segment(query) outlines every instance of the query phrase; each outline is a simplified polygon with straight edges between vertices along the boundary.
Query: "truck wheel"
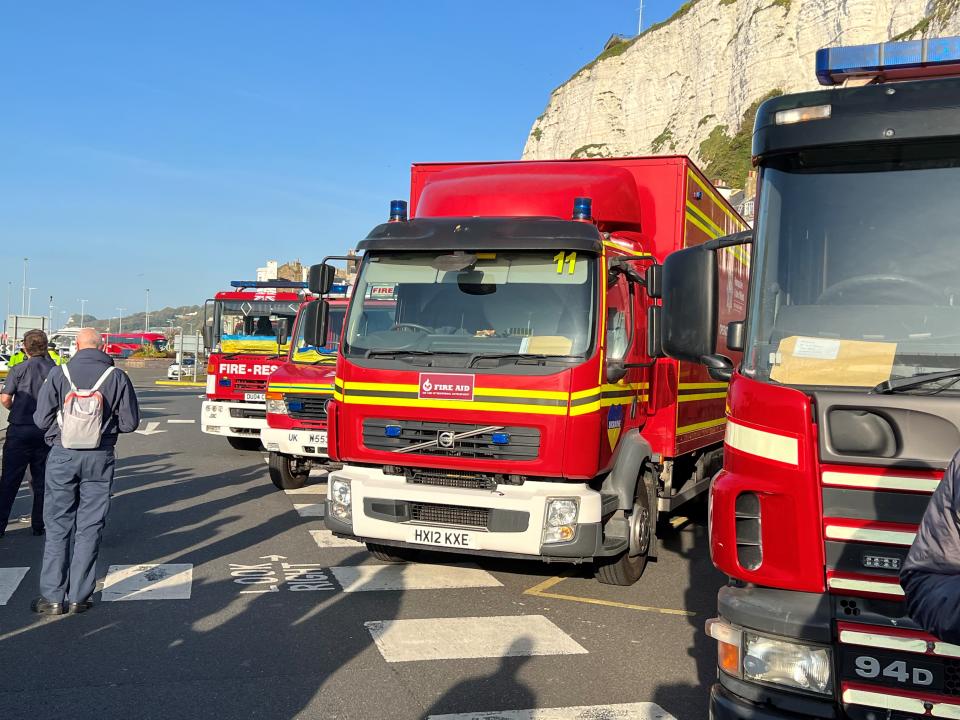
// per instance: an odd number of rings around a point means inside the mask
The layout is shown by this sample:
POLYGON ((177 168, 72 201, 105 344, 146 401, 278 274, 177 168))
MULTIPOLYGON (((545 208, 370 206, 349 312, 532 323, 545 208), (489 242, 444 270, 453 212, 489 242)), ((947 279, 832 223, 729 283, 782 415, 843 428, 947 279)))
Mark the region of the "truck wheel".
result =
POLYGON ((642 476, 638 482, 637 495, 629 522, 629 547, 628 551, 614 558, 598 558, 596 569, 596 578, 600 583, 612 585, 629 586, 637 582, 642 575, 647 564, 652 536, 652 521, 646 485, 642 476))
POLYGON ((303 470, 293 470, 292 457, 271 451, 269 455, 269 474, 274 485, 279 489, 283 490, 298 489, 304 486, 309 476, 309 469, 303 470))
POLYGON ((391 546, 382 545, 368 542, 366 545, 367 550, 377 559, 389 563, 404 563, 413 559, 415 552, 404 548, 398 548, 391 546))
POLYGON ((260 440, 257 438, 239 437, 229 436, 227 439, 231 447, 237 450, 250 451, 259 450, 261 446, 260 440))

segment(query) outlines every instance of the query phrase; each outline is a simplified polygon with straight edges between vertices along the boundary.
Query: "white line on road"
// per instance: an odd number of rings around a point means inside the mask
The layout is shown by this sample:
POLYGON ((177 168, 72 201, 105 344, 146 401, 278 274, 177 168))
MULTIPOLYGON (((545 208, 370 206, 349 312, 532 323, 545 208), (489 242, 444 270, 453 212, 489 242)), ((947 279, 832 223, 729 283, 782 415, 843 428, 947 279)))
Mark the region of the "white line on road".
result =
POLYGON ((301 517, 324 517, 325 512, 324 507, 324 503, 316 503, 302 504, 294 503, 293 507, 301 517))
POLYGON ((144 406, 140 405, 139 408, 141 410, 157 411, 161 411, 165 409, 165 408, 157 406, 152 407, 144 406))
POLYGON ((485 587, 499 587, 503 585, 485 570, 470 566, 449 566, 429 564, 404 564, 402 565, 373 565, 333 567, 331 570, 345 592, 442 589, 485 587))
POLYGON ((168 564, 112 565, 108 569, 101 596, 103 601, 150 600, 170 600, 187 599, 191 598, 193 565, 188 563, 168 564))
POLYGON ((325 495, 327 494, 327 483, 320 483, 313 485, 309 485, 296 489, 288 489, 283 491, 290 496, 301 495, 318 494, 325 495))
POLYGON ((149 435, 157 434, 167 432, 164 430, 159 430, 160 422, 146 422, 144 430, 138 429, 134 431, 136 434, 149 435))
POLYGON ((329 530, 310 530, 310 533, 319 548, 357 547, 358 548, 365 547, 364 544, 350 539, 337 537, 329 530))
POLYGON ((166 423, 173 424, 193 424, 197 421, 194 419, 168 419, 166 423))
POLYGON ((6 605, 29 570, 29 567, 14 567, 10 568, 0 568, 0 605, 6 605))
POLYGON ((430 715, 427 720, 594 720, 602 718, 604 720, 677 720, 674 716, 664 710, 658 704, 647 702, 593 706, 587 706, 482 712, 436 715, 430 715))
POLYGON ((371 621, 365 623, 386 662, 402 662, 428 660, 551 655, 586 654, 586 650, 548 619, 540 615, 502 616, 371 621))

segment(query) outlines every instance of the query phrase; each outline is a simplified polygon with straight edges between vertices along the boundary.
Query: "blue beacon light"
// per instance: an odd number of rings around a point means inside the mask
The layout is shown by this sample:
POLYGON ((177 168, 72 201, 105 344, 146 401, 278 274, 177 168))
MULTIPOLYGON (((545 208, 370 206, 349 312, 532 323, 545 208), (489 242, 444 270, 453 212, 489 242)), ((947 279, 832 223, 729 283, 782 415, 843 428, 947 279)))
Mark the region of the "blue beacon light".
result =
POLYGON ((402 430, 401 426, 395 425, 387 425, 384 429, 384 436, 391 438, 399 438, 401 434, 402 430))
POLYGON ((389 222, 407 222, 407 202, 402 200, 393 200, 390 204, 390 213, 389 222))
POLYGON ((506 445, 510 443, 510 437, 509 433, 503 432, 494 432, 491 437, 491 440, 494 445, 506 445))
POLYGON ((592 199, 587 197, 578 197, 574 199, 574 205, 572 218, 575 220, 586 221, 590 221, 592 218, 592 199))
POLYGON ((902 79, 940 75, 960 74, 960 37, 947 37, 842 47, 824 48, 816 52, 816 73, 820 84, 828 86, 838 85, 852 77, 886 74, 902 79))

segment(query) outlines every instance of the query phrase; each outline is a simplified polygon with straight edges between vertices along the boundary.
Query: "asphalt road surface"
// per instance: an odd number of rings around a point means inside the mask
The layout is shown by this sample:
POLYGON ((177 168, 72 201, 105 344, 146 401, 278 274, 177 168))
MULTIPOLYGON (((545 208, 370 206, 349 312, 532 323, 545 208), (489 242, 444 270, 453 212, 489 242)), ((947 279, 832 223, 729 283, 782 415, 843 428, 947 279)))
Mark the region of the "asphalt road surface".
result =
POLYGON ((715 649, 702 630, 723 579, 709 563, 703 503, 681 512, 661 538, 660 556, 634 588, 605 587, 592 579, 590 568, 463 558, 432 554, 417 564, 390 566, 325 532, 321 516, 325 485, 321 474, 300 492, 279 493, 269 481, 264 452, 240 452, 199 431, 200 389, 155 387, 156 372, 133 371, 145 417, 138 433, 122 437, 113 500, 101 551, 95 607, 83 615, 41 618, 28 609, 37 589, 43 539, 31 536, 29 488, 21 488, 6 537, 0 539, 0 719, 175 718, 371 718, 555 718, 697 720, 707 717, 707 691, 715 673, 715 649), (557 708, 550 716, 517 711, 557 708))

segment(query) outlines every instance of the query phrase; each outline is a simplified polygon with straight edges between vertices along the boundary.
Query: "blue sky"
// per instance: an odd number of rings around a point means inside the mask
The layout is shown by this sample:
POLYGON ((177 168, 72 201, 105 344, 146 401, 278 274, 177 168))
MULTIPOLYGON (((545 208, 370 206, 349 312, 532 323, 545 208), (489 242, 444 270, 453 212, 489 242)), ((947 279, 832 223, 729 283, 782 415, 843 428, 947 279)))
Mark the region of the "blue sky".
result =
MULTIPOLYGON (((230 280, 249 278, 266 259, 317 261, 324 255, 344 252, 386 217, 390 198, 407 198, 410 162, 518 158, 534 118, 544 110, 550 91, 596 55, 611 32, 635 33, 639 0, 562 0, 363 2, 94 1, 82 3, 5 3, 0 15, 0 286, 0 313, 12 286, 12 312, 20 309, 23 257, 30 257, 27 286, 34 286, 32 311, 45 314, 51 293, 58 309, 79 313, 79 298, 88 298, 86 310, 100 317, 143 310, 147 287, 152 307, 199 303, 230 280)), ((667 18, 681 0, 645 0, 644 26, 667 18)))

